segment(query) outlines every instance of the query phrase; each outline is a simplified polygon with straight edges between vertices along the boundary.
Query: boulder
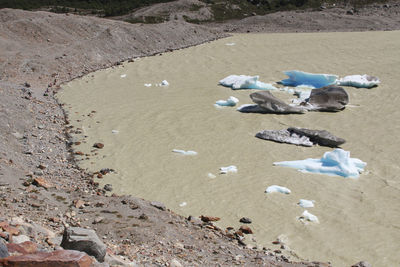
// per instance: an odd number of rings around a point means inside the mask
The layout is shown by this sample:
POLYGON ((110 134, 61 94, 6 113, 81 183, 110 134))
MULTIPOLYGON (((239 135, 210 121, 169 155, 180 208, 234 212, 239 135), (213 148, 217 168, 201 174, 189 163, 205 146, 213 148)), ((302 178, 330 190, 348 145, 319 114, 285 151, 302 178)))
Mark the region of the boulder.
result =
POLYGON ((321 146, 336 147, 338 147, 346 142, 344 139, 335 136, 329 132, 325 130, 313 130, 302 128, 291 127, 287 129, 287 130, 298 135, 307 137, 311 140, 310 141, 321 146))
POLYGON ((61 243, 61 247, 65 249, 77 250, 79 251, 86 252, 88 255, 93 256, 100 262, 103 262, 106 254, 106 246, 98 237, 94 230, 81 228, 77 227, 71 227, 64 230, 63 238, 61 243))
POLYGON ((300 104, 305 106, 308 110, 319 111, 337 112, 338 111, 343 110, 349 101, 349 97, 346 91, 341 87, 334 85, 330 85, 317 89, 313 89, 311 92, 310 97, 300 104))
POLYGON ((32 267, 55 267, 53 266, 62 267, 90 267, 92 264, 92 259, 85 253, 77 251, 71 250, 58 250, 51 252, 37 252, 32 254, 28 254, 15 256, 11 256, 6 258, 0 259, 0 266, 25 267, 27 266, 32 267))
POLYGON ((0 239, 0 258, 4 258, 9 256, 9 255, 7 247, 4 242, 0 239))
POLYGON ((281 100, 272 95, 270 92, 266 91, 260 91, 262 92, 257 92, 250 94, 250 98, 254 101, 253 102, 257 104, 260 109, 256 112, 264 113, 285 114, 290 114, 292 113, 297 114, 301 114, 305 112, 304 108, 300 107, 291 106, 285 103, 281 100))

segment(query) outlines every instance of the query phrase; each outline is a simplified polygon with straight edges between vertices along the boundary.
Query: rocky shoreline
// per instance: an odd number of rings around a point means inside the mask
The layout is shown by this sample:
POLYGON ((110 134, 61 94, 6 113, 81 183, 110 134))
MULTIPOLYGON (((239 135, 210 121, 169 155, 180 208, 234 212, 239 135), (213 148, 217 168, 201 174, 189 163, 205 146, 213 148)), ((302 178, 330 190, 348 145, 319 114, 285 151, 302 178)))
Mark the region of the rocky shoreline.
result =
MULTIPOLYGON (((69 131, 76 131, 69 126, 63 110, 54 97, 61 84, 99 69, 115 66, 120 67, 122 61, 133 60, 137 57, 152 55, 203 43, 227 36, 227 27, 237 23, 208 27, 176 21, 155 25, 136 25, 104 19, 63 14, 2 9, 0 13, 0 45, 2 49, 0 55, 0 203, 0 237, 9 244, 29 241, 37 246, 27 252, 59 250, 64 229, 70 227, 93 228, 107 248, 106 262, 97 266, 119 265, 134 266, 224 266, 240 265, 251 266, 257 265, 276 266, 330 266, 330 263, 288 263, 292 260, 301 261, 287 247, 283 241, 278 241, 269 248, 255 247, 246 244, 243 230, 220 229, 207 220, 193 217, 185 218, 173 213, 160 203, 150 202, 130 196, 105 196, 105 190, 97 186, 93 179, 95 174, 85 172, 77 167, 70 149, 69 131)), ((243 31, 254 31, 258 24, 254 22, 250 28, 243 24, 243 31)), ((22 250, 10 250, 23 255, 22 250)), ((398 25, 390 25, 398 30, 398 25)), ((358 24, 365 23, 363 18, 358 24)))

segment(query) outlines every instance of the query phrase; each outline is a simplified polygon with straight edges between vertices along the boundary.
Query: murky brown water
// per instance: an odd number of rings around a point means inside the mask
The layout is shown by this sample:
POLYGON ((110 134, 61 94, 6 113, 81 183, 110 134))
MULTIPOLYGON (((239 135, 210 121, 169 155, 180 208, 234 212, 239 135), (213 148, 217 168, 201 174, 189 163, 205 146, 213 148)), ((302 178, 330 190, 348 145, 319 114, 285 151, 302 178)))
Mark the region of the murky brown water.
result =
MULTIPOLYGON (((94 142, 103 142, 105 146, 98 155, 80 162, 81 166, 93 171, 106 167, 115 169, 119 173, 105 176, 101 183, 112 183, 116 194, 130 194, 147 199, 162 201, 170 208, 183 215, 209 215, 222 217, 220 225, 238 227, 241 216, 251 217, 258 245, 272 247, 271 241, 281 234, 288 236, 290 246, 301 258, 334 262, 334 266, 347 266, 360 260, 367 260, 375 266, 397 266, 400 261, 400 145, 399 141, 400 113, 398 106, 400 101, 400 32, 369 32, 363 33, 248 34, 240 35, 187 49, 139 60, 119 68, 104 70, 67 84, 58 96, 66 104, 70 119, 74 126, 82 128, 87 138, 77 135, 77 139, 87 141, 74 149, 89 153, 94 142), (260 75, 260 80, 266 82, 278 81, 286 77, 281 71, 295 69, 317 73, 332 73, 340 76, 365 73, 378 76, 383 83, 377 88, 367 89, 346 88, 352 105, 339 113, 311 113, 285 116, 240 113, 234 108, 214 108, 215 101, 233 96, 239 98, 240 104, 251 103, 249 90, 234 91, 216 84, 219 80, 231 74, 260 75), (368 163, 366 170, 357 180, 298 172, 294 169, 272 166, 273 161, 318 158, 331 149, 323 147, 306 148, 264 141, 254 137, 255 133, 264 129, 281 129, 290 126, 324 129, 348 140, 343 149, 351 151, 351 155, 368 163), (316 200, 315 207, 307 210, 319 217, 320 223, 304 225, 296 219, 305 210, 296 204, 300 198, 316 200), (273 184, 285 186, 293 191, 290 195, 264 193, 266 187, 273 184), (220 166, 236 165, 239 173, 223 175, 217 174, 220 166), (198 151, 197 156, 184 156, 171 152, 173 148, 198 151), (171 84, 167 87, 156 87, 164 78, 171 84), (208 172, 217 175, 213 180, 207 176, 208 172), (93 110, 98 111, 91 117, 85 116, 93 110), (145 87, 144 83, 152 83, 153 87, 145 87), (119 134, 113 134, 111 130, 118 130, 119 134), (232 47, 225 43, 236 43, 232 47)), ((291 95, 277 91, 276 96, 289 99, 291 95)))

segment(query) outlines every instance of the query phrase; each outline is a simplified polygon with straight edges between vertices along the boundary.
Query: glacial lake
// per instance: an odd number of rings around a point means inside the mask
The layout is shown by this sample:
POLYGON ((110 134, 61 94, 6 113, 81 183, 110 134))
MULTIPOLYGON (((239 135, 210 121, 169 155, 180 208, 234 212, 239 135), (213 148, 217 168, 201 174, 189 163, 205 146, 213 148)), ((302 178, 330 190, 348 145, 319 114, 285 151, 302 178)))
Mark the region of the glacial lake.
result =
MULTIPOLYGON (((184 216, 208 215, 221 217, 220 227, 232 226, 238 229, 240 217, 252 218, 253 237, 259 247, 280 248, 270 243, 283 235, 293 253, 291 260, 302 259, 329 261, 335 266, 348 266, 364 259, 374 266, 397 266, 400 261, 400 145, 398 138, 400 130, 399 92, 400 64, 400 32, 265 34, 241 34, 194 47, 136 60, 118 67, 98 71, 64 85, 58 96, 60 102, 64 104, 72 126, 82 129, 82 133, 74 135, 75 140, 84 142, 72 148, 92 155, 87 159, 81 158, 78 165, 93 172, 106 167, 117 171, 98 180, 102 185, 111 183, 116 194, 128 194, 165 203, 167 207, 184 216), (248 114, 237 112, 235 107, 215 108, 215 101, 233 96, 239 99, 239 105, 252 103, 249 94, 255 90, 232 90, 218 85, 218 81, 232 74, 259 75, 262 82, 275 82, 286 78, 284 70, 300 70, 315 73, 328 73, 340 75, 367 74, 380 77, 381 83, 377 88, 367 89, 345 88, 350 98, 350 105, 343 111, 336 113, 311 112, 301 115, 248 114), (351 157, 358 158, 367 163, 365 171, 358 179, 353 179, 298 172, 294 169, 273 166, 273 162, 320 157, 331 148, 317 146, 310 148, 264 141, 255 137, 256 132, 267 129, 284 129, 290 126, 326 130, 347 140, 341 148, 351 152, 351 157), (318 217, 319 223, 302 223, 298 219, 305 209, 297 205, 300 199, 315 200, 315 207, 306 210, 318 217), (265 189, 271 185, 280 185, 291 189, 291 194, 265 194, 265 189), (219 167, 237 165, 238 173, 219 174, 219 167), (185 156, 172 152, 173 149, 194 150, 198 155, 185 156), (92 145, 97 142, 104 143, 104 148, 94 153, 92 145), (164 80, 168 80, 169 86, 155 86, 164 80), (215 174, 216 178, 210 178, 209 173, 215 174)), ((286 92, 272 91, 274 95, 287 101, 295 97, 286 92)))

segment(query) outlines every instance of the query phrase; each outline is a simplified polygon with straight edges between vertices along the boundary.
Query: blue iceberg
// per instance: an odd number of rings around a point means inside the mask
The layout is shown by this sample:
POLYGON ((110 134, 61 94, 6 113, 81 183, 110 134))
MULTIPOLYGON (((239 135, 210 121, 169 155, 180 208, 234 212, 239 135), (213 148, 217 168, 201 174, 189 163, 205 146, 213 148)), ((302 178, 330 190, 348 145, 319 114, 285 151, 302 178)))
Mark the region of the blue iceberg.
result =
POLYGON ((350 158, 350 152, 339 149, 332 150, 334 151, 324 153, 323 157, 320 159, 314 159, 310 158, 304 160, 292 161, 274 162, 274 165, 295 168, 303 172, 308 172, 324 174, 335 176, 339 176, 353 178, 358 178, 360 173, 362 172, 367 164, 364 162, 356 158, 350 158))
POLYGON ((269 90, 273 90, 278 89, 269 83, 265 83, 258 81, 259 77, 259 76, 234 75, 231 75, 219 81, 219 84, 224 85, 222 86, 230 87, 235 90, 240 89, 250 89, 269 90))
POLYGON ((216 104, 214 105, 223 106, 235 106, 239 101, 238 99, 232 96, 231 96, 226 100, 220 100, 216 101, 216 104))
POLYGON ((330 85, 335 84, 338 78, 338 76, 337 75, 327 74, 315 74, 295 70, 291 71, 287 71, 283 72, 290 77, 279 82, 280 83, 286 86, 292 86, 296 87, 299 86, 303 86, 315 88, 319 88, 330 85))
POLYGON ((363 75, 352 75, 346 76, 338 80, 338 84, 342 86, 350 86, 358 88, 370 88, 378 86, 380 82, 379 78, 365 74, 363 75))

